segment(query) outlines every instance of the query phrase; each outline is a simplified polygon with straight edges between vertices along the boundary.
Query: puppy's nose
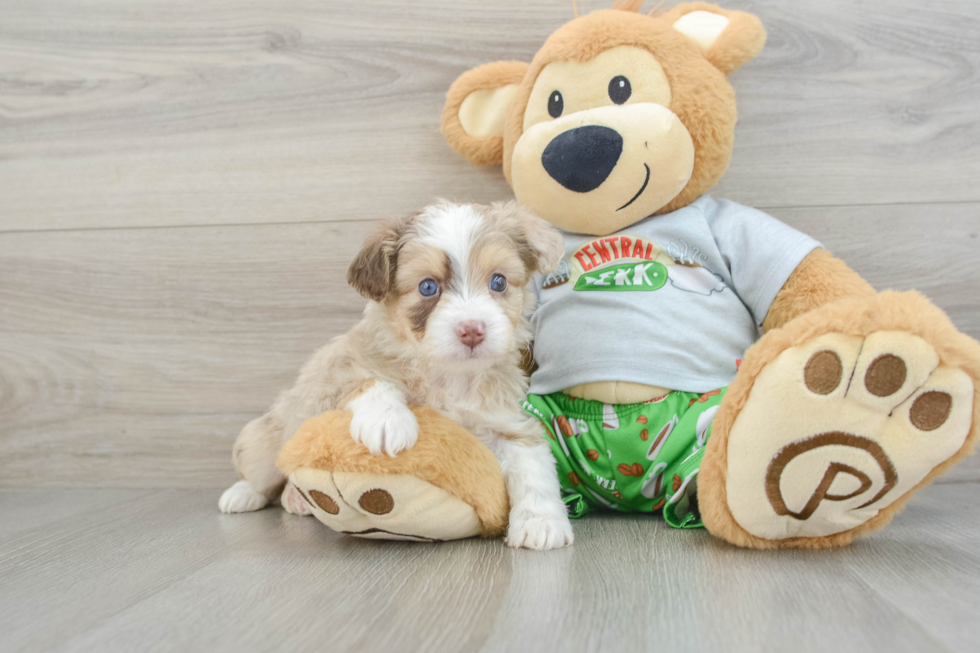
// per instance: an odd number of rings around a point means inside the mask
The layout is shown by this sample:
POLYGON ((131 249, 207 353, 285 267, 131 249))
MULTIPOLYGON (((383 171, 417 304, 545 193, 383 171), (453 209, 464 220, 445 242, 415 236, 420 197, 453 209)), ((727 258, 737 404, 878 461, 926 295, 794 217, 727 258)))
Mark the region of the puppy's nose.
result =
POLYGON ((456 327, 456 333, 461 343, 471 348, 474 348, 485 340, 485 323, 481 321, 467 320, 459 323, 456 327))
POLYGON ((588 125, 566 131, 558 135, 547 145, 542 154, 542 165, 552 178, 564 187, 575 192, 585 193, 598 188, 608 177, 615 167, 623 148, 623 139, 614 129, 598 125, 588 125))

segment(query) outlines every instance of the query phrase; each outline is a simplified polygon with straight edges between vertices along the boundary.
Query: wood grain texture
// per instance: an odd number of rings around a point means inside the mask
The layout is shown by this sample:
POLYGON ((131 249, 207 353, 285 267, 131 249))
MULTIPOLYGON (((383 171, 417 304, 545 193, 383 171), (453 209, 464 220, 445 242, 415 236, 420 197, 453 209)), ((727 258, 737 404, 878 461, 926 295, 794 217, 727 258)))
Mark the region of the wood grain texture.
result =
MULTIPOLYGON (((345 272, 369 225, 356 221, 335 223, 0 233, 0 487, 73 485, 106 486, 208 487, 233 481, 229 446, 243 425, 266 408, 278 392, 292 383, 299 368, 314 349, 347 330, 358 319, 364 301, 345 284, 345 272)), ((980 338, 980 274, 978 205, 939 205, 924 219, 921 207, 895 206, 778 210, 773 213, 793 226, 812 233, 879 288, 920 289, 935 300, 967 334, 980 338)), ((947 478, 980 480, 980 458, 969 458, 947 478)))
POLYGON ((61 504, 58 518, 34 521, 17 532, 0 534, 0 648, 5 651, 231 651, 272 650, 505 652, 519 650, 564 653, 619 650, 914 651, 974 651, 980 629, 974 614, 980 587, 980 557, 976 550, 980 510, 975 483, 929 487, 888 530, 841 550, 764 552, 738 550, 712 539, 705 531, 673 531, 653 516, 593 515, 575 523, 576 543, 569 549, 546 553, 509 550, 499 541, 468 540, 438 545, 367 541, 339 536, 317 522, 272 509, 246 515, 219 515, 216 510, 217 490, 41 490, 0 492, 0 522, 24 514, 19 506, 61 504))
MULTIPOLYGON (((571 0, 526 3, 521 0, 373 0, 369 2, 152 0, 136 3, 120 0, 0 0, 0 230, 355 220, 409 210, 439 195, 477 200, 500 199, 511 194, 498 169, 468 167, 443 141, 437 129, 443 97, 453 79, 469 67, 497 59, 530 59, 547 35, 572 16, 571 0)), ((928 204, 980 200, 980 123, 975 118, 980 108, 980 12, 970 0, 855 2, 848 0, 730 0, 725 6, 752 10, 762 18, 771 36, 762 56, 732 77, 740 98, 740 119, 732 167, 716 194, 762 208, 911 202, 928 204)), ((583 9, 605 8, 612 2, 590 0, 583 9)))
POLYGON ((244 423, 267 406, 279 391, 293 382, 299 367, 314 350, 355 323, 365 302, 344 283, 346 269, 363 236, 364 223, 5 234, 0 239, 0 288, 0 420, 4 425, 0 445, 0 484, 85 482, 92 485, 186 485, 189 478, 231 480, 230 444, 244 423))

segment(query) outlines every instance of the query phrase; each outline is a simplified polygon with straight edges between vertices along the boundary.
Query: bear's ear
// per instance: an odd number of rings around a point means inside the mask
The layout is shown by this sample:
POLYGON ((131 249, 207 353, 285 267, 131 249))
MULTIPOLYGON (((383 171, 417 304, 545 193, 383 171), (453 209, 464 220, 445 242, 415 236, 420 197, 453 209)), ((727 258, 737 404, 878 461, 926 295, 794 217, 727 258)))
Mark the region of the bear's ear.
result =
POLYGON ((511 61, 485 64, 464 73, 453 83, 448 92, 442 115, 441 130, 448 143, 472 163, 479 165, 500 164, 503 158, 503 136, 504 126, 520 83, 524 77, 529 66, 522 62, 511 61))
POLYGON ((755 16, 746 12, 727 10, 706 2, 692 2, 678 5, 656 17, 665 20, 697 45, 706 59, 726 75, 737 69, 755 57, 765 45, 766 33, 760 20, 755 16))

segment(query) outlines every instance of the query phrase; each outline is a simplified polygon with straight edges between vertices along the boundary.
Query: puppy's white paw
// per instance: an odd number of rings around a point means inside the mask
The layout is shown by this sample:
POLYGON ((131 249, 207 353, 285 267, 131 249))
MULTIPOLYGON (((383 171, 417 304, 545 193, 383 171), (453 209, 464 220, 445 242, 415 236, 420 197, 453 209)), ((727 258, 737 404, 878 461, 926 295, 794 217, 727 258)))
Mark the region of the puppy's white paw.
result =
POLYGON ((286 485, 281 495, 280 500, 283 509, 292 514, 303 516, 312 515, 312 509, 309 504, 292 482, 287 481, 286 485))
POLYGON ((418 423, 414 414, 407 407, 387 406, 373 411, 355 409, 350 428, 353 439, 367 447, 372 454, 378 455, 382 453, 392 456, 415 445, 418 433, 418 423))
POLYGON ((371 453, 377 455, 383 453, 392 456, 415 445, 418 433, 418 423, 416 417, 407 406, 403 395, 392 384, 379 380, 375 385, 349 403, 346 408, 353 412, 350 428, 353 440, 366 446, 371 453))
POLYGON ((256 511, 268 505, 268 498, 254 489, 247 480, 240 480, 226 490, 219 500, 219 509, 224 513, 238 513, 256 511))
POLYGON ((511 519, 505 543, 510 547, 537 550, 546 550, 564 547, 573 543, 574 539, 572 528, 568 518, 564 517, 558 518, 552 517, 532 516, 525 519, 511 519))

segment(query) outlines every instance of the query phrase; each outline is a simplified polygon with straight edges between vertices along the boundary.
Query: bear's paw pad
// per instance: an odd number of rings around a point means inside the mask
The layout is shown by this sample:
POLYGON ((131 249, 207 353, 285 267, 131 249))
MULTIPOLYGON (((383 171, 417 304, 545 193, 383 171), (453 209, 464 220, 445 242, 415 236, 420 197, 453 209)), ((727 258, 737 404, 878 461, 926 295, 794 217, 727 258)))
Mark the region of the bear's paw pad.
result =
POLYGON ((902 332, 881 331, 864 338, 832 332, 781 353, 761 371, 729 434, 726 496, 733 518, 748 532, 760 538, 823 537, 850 530, 868 521, 923 480, 936 467, 959 452, 971 429, 974 389, 971 378, 961 370, 940 364, 939 355, 923 338, 902 332))
POLYGON ((330 471, 304 467, 294 471, 289 478, 316 518, 335 531, 355 537, 423 542, 438 542, 480 535, 480 520, 471 506, 441 489, 417 477, 409 475, 330 471))

